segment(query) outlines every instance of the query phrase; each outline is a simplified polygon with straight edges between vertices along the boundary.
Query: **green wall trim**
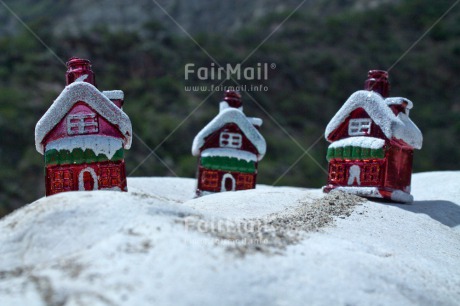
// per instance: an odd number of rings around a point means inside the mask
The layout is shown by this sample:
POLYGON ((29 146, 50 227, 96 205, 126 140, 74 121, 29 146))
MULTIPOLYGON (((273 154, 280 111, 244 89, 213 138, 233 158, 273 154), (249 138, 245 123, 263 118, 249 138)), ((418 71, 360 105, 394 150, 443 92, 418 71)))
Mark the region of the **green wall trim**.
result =
POLYGON ((327 155, 327 160, 329 161, 332 159, 362 159, 360 160, 367 159, 381 159, 385 157, 385 153, 383 148, 375 149, 366 148, 355 146, 345 146, 347 147, 328 148, 327 155))
POLYGON ((88 149, 84 150, 78 148, 71 151, 67 150, 60 150, 60 151, 53 149, 45 152, 45 165, 56 165, 75 164, 90 163, 108 161, 118 161, 123 160, 124 156, 124 149, 122 148, 116 151, 110 160, 105 154, 100 154, 96 155, 92 150, 88 149))
POLYGON ((201 165, 206 168, 215 170, 234 171, 246 173, 255 173, 256 169, 254 161, 246 161, 241 159, 228 157, 210 156, 212 157, 201 157, 201 165))

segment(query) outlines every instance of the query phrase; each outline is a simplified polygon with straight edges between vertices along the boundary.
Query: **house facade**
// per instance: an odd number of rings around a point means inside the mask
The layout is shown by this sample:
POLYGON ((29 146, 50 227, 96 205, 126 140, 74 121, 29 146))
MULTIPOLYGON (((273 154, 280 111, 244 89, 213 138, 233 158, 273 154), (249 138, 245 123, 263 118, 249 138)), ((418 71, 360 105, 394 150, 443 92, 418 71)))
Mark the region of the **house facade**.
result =
POLYGON ((220 104, 220 113, 198 133, 193 142, 192 149, 192 154, 199 157, 197 173, 197 195, 200 196, 209 193, 253 189, 256 185, 258 163, 264 156, 266 149, 266 143, 258 129, 262 124, 262 120, 258 118, 248 118, 243 112, 240 93, 233 91, 227 91, 224 100, 220 104))
POLYGON ((100 92, 95 85, 95 78, 88 60, 73 58, 67 63, 68 69, 66 75, 67 85, 37 124, 35 131, 35 142, 37 151, 44 155, 45 165, 45 183, 47 196, 66 191, 89 190, 116 190, 127 191, 124 157, 124 150, 130 148, 132 137, 132 129, 130 120, 122 109, 124 98, 123 92, 119 90, 100 92))
POLYGON ((409 110, 413 107, 413 103, 408 99, 400 97, 387 97, 389 91, 388 74, 383 71, 370 71, 365 90, 354 92, 326 127, 325 137, 332 144, 328 147, 327 158, 329 163, 328 178, 328 184, 324 188, 325 193, 335 189, 367 197, 382 198, 398 202, 410 202, 414 199, 410 194, 413 154, 414 149, 420 149, 423 141, 422 133, 409 117, 409 110))

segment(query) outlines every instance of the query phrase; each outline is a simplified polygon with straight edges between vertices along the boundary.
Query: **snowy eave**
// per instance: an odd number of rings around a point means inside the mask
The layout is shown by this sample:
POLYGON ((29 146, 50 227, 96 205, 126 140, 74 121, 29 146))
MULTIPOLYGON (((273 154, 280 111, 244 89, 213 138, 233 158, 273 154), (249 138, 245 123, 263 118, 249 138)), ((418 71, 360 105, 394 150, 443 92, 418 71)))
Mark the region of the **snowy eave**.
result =
POLYGON ((385 99, 385 103, 388 105, 402 105, 403 103, 407 103, 406 109, 412 109, 413 107, 413 102, 408 99, 401 97, 391 97, 385 99))
MULTIPOLYGON (((371 118, 381 129, 388 139, 397 138, 395 139, 400 139, 409 145, 417 149, 422 147, 423 138, 422 134, 418 128, 405 113, 399 113, 397 117, 388 106, 385 99, 380 95, 374 92, 362 90, 353 93, 336 114, 329 123, 326 128, 325 135, 326 139, 330 142, 329 135, 333 132, 347 119, 351 112, 358 108, 363 108, 371 118)), ((394 98, 397 99, 405 99, 403 98, 394 98)))
POLYGON ((108 99, 113 100, 123 100, 124 98, 124 94, 122 90, 113 90, 109 91, 102 91, 102 94, 106 96, 108 99))
POLYGON ((251 123, 253 125, 257 127, 258 127, 262 126, 263 122, 264 121, 260 118, 252 117, 248 117, 248 119, 251 123))
POLYGON ((64 89, 44 115, 38 122, 35 129, 35 143, 37 151, 43 154, 44 148, 43 140, 47 135, 65 116, 74 105, 76 103, 81 101, 87 104, 108 121, 117 127, 120 132, 124 137, 123 142, 126 149, 130 148, 132 140, 132 128, 130 120, 128 116, 93 85, 85 82, 75 82, 63 88, 64 89))
POLYGON ((250 152, 235 149, 227 148, 211 148, 205 150, 201 153, 201 157, 226 157, 235 158, 249 162, 252 161, 257 161, 258 159, 256 155, 250 152))
POLYGON ((357 147, 373 149, 378 149, 382 148, 385 144, 385 140, 377 138, 371 137, 359 136, 361 137, 351 137, 337 141, 333 142, 329 147, 330 148, 337 148, 350 146, 357 147))
POLYGON ((254 126, 252 122, 246 117, 242 111, 234 108, 228 108, 220 111, 218 115, 200 131, 194 139, 192 147, 192 154, 196 156, 200 155, 201 148, 204 146, 206 138, 214 132, 218 130, 227 124, 232 123, 236 124, 253 145, 257 148, 259 158, 257 159, 261 160, 265 154, 266 150, 266 143, 264 138, 254 126))
POLYGON ((89 149, 93 151, 96 155, 102 154, 106 155, 110 160, 118 150, 122 148, 123 144, 121 139, 113 137, 108 136, 96 135, 84 135, 82 136, 76 136, 64 138, 51 142, 47 144, 45 150, 48 151, 54 149, 58 151, 65 150, 71 151, 78 148, 84 150, 89 149))

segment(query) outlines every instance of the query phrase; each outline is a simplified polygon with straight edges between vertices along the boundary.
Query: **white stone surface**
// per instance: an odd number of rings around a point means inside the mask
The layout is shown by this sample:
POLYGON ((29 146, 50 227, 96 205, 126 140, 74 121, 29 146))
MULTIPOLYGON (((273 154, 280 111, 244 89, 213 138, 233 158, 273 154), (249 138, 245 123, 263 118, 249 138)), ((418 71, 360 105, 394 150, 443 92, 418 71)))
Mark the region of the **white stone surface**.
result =
POLYGON ((458 305, 460 296, 460 171, 414 174, 412 188, 416 201, 409 205, 392 204, 369 201, 355 208, 349 217, 337 218, 335 224, 318 232, 309 232, 301 242, 271 254, 257 253, 239 257, 217 243, 214 236, 184 227, 183 219, 199 215, 205 218, 240 220, 263 217, 273 213, 278 213, 324 196, 318 189, 260 186, 255 190, 221 193, 193 199, 196 180, 175 178, 129 178, 129 193, 106 191, 64 193, 41 199, 22 208, 0 220, 0 305, 66 305, 367 305, 458 305))

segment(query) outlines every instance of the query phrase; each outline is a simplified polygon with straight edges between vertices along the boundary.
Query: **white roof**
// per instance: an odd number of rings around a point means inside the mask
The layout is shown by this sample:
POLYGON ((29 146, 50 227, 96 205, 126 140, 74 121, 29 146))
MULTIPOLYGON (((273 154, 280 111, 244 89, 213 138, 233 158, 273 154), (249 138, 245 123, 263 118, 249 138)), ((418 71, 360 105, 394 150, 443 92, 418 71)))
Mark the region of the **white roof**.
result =
POLYGON ((192 147, 192 154, 196 156, 200 155, 200 152, 205 143, 205 138, 229 123, 235 123, 249 140, 256 148, 259 154, 258 160, 261 160, 266 152, 266 143, 263 137, 241 110, 234 108, 226 108, 221 110, 217 116, 200 131, 194 139, 192 147))
POLYGON ((385 140, 373 137, 370 137, 361 136, 357 137, 351 137, 339 140, 332 143, 329 147, 330 148, 337 148, 351 146, 364 148, 375 149, 379 149, 383 147, 385 143, 385 140))
MULTIPOLYGON (((353 93, 336 114, 326 127, 325 136, 327 140, 330 134, 334 131, 347 119, 351 112, 358 108, 363 108, 371 118, 381 129, 388 139, 394 138, 402 140, 409 145, 417 149, 422 148, 423 137, 421 132, 415 124, 410 119, 406 114, 400 113, 396 116, 388 106, 385 100, 381 95, 372 91, 361 90, 353 93)), ((408 105, 412 106, 410 102, 408 105)), ((400 99, 404 98, 396 98, 400 99)))
POLYGON ((260 118, 250 117, 248 117, 248 119, 251 123, 253 125, 257 127, 258 127, 262 126, 263 122, 264 121, 260 118))
POLYGON ((113 90, 109 91, 102 91, 103 96, 104 95, 109 99, 119 100, 123 100, 124 98, 124 94, 122 90, 113 90))
POLYGON ((407 104, 406 108, 410 110, 411 109, 413 108, 413 102, 408 99, 401 97, 390 97, 385 99, 385 103, 388 105, 399 105, 403 104, 403 102, 407 103, 407 104))
POLYGON ((258 160, 256 155, 250 152, 246 151, 229 148, 210 148, 201 152, 201 157, 226 157, 235 158, 249 162, 252 161, 256 161, 258 160))
POLYGON ((129 149, 132 141, 132 126, 129 117, 94 86, 86 82, 74 82, 66 87, 43 116, 38 122, 35 129, 35 143, 37 151, 43 154, 44 150, 43 144, 43 140, 47 135, 62 119, 74 105, 79 101, 83 101, 96 111, 100 115, 117 127, 124 137, 124 148, 129 149))

